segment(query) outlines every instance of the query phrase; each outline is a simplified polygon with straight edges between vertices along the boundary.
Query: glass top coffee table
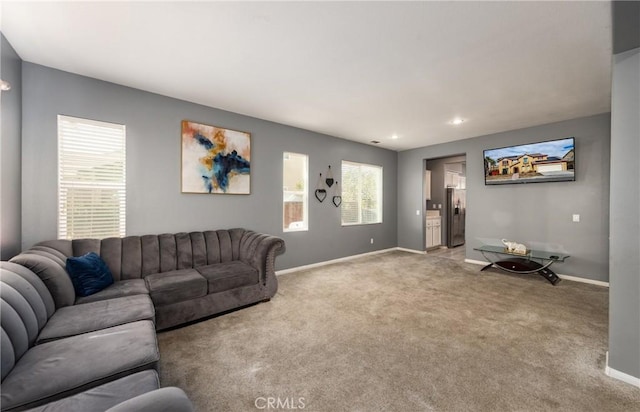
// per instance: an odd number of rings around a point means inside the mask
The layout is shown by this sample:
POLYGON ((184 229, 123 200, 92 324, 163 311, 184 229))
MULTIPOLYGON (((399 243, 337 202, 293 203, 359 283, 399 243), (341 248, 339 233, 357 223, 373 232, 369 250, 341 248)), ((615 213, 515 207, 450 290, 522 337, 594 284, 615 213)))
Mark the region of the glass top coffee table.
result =
POLYGON ((483 245, 474 249, 482 254, 490 263, 480 270, 483 271, 494 266, 502 270, 513 273, 524 274, 538 273, 554 285, 560 282, 560 278, 549 267, 556 262, 564 262, 570 255, 559 252, 554 252, 534 250, 527 250, 525 254, 511 252, 501 246, 483 245))

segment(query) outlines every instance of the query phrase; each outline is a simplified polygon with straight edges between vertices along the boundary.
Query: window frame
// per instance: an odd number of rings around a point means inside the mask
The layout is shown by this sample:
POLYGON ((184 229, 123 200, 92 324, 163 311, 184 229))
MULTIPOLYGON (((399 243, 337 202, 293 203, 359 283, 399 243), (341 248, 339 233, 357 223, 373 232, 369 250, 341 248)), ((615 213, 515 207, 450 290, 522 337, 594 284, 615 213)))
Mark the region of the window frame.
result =
POLYGON ((283 169, 282 178, 282 227, 283 233, 296 232, 302 232, 309 231, 309 159, 309 155, 302 153, 287 151, 283 151, 282 164, 283 169), (304 186, 302 190, 285 190, 285 177, 286 169, 285 167, 286 155, 304 156, 304 171, 303 184, 304 186), (302 195, 303 211, 303 218, 304 226, 299 228, 285 227, 285 223, 286 203, 284 199, 285 192, 294 193, 298 193, 302 195))
MULTIPOLYGON (((384 206, 383 208, 384 200, 384 167, 380 165, 376 165, 367 163, 357 162, 343 159, 341 162, 341 175, 342 173, 341 195, 343 201, 341 207, 341 212, 340 217, 342 227, 370 225, 382 224, 384 221, 383 214, 384 206), (343 168, 345 164, 353 166, 357 166, 361 169, 365 167, 379 170, 379 185, 377 193, 377 205, 378 203, 377 214, 379 217, 378 221, 372 222, 362 222, 362 195, 358 196, 358 222, 348 223, 350 222, 345 223, 343 219, 342 208, 345 204, 344 199, 344 193, 342 193, 345 190, 343 168)), ((361 182, 358 183, 361 187, 361 182)))

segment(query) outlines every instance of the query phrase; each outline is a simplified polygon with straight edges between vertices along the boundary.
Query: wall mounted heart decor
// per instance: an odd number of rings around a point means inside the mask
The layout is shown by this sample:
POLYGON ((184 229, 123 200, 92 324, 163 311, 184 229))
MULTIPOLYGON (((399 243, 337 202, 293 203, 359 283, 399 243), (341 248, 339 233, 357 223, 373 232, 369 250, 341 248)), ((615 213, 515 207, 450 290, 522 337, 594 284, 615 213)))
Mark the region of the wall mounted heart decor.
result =
POLYGON ((342 198, 339 191, 338 186, 339 186, 337 181, 335 182, 334 195, 332 199, 333 204, 337 207, 339 207, 342 202, 342 198))
POLYGON ((334 183, 334 180, 331 169, 331 167, 329 164, 327 174, 325 181, 328 187, 331 188, 334 183))
POLYGON ((322 177, 322 173, 320 173, 320 174, 317 185, 316 184, 315 196, 318 201, 323 202, 327 196, 327 192, 324 188, 324 183, 322 177))
POLYGON ((327 195, 326 190, 324 189, 316 189, 315 192, 315 197, 321 202, 323 202, 325 199, 327 195))

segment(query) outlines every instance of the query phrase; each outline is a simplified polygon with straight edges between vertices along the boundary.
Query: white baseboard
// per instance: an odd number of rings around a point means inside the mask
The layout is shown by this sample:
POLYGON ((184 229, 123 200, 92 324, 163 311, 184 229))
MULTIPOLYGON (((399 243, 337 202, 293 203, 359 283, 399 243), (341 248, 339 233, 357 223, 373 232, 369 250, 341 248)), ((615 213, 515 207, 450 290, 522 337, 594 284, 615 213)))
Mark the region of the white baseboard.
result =
MULTIPOLYGON (((605 287, 609 287, 609 283, 607 282, 596 280, 581 277, 559 274, 557 274, 559 278, 572 281, 596 285, 605 287)), ((469 259, 465 259, 466 264, 467 263, 485 266, 489 264, 489 262, 485 261, 469 259)))
POLYGON ((610 377, 617 379, 630 384, 639 388, 640 388, 640 378, 633 376, 609 367, 609 351, 606 352, 606 357, 605 374, 610 377))
POLYGON ((359 254, 315 263, 296 267, 280 270, 275 272, 277 277, 278 276, 302 270, 305 270, 319 267, 335 263, 343 262, 358 258, 379 254, 397 250, 399 249, 395 247, 394 248, 390 248, 359 254))
POLYGON ((466 259, 464 261, 467 263, 479 265, 485 266, 489 264, 489 262, 477 260, 469 259, 464 258, 466 259))
POLYGON ((398 247, 394 249, 400 251, 401 251, 418 254, 426 254, 426 251, 423 251, 411 249, 399 247, 398 247))
POLYGON ((596 280, 585 278, 567 275, 559 274, 557 275, 562 279, 579 282, 585 283, 592 284, 605 287, 609 287, 609 283, 607 282, 596 280))

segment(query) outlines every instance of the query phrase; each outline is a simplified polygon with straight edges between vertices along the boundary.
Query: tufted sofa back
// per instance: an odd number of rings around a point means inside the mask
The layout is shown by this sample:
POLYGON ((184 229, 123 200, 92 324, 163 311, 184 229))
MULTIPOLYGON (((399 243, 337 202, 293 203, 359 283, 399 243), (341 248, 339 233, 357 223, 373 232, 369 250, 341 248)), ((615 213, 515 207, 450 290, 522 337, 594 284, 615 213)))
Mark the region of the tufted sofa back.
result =
POLYGON ((43 281, 30 270, 20 265, 9 262, 0 262, 0 319, 1 327, 0 346, 1 364, 0 368, 2 380, 9 373, 15 364, 33 344, 39 333, 53 314, 55 310, 54 301, 43 281))
MULTIPOLYGON (((270 236, 243 229, 237 229, 184 233, 135 236, 120 238, 64 240, 53 240, 41 242, 11 259, 11 262, 17 263, 30 269, 42 279, 53 296, 56 308, 73 305, 76 297, 73 286, 65 268, 67 257, 80 256, 90 252, 96 252, 108 265, 116 281, 143 278, 151 274, 165 272, 239 260, 257 265, 254 255, 261 240, 270 236)), ((264 262, 259 269, 261 277, 264 280, 264 262)))
POLYGON ((67 257, 83 255, 90 252, 95 252, 107 263, 116 281, 122 280, 143 278, 151 274, 196 267, 235 260, 240 260, 240 246, 243 236, 247 232, 243 229, 233 229, 199 232, 135 236, 129 236, 122 238, 61 240, 43 241, 34 248, 51 248, 65 256, 62 260, 63 267, 67 257))

